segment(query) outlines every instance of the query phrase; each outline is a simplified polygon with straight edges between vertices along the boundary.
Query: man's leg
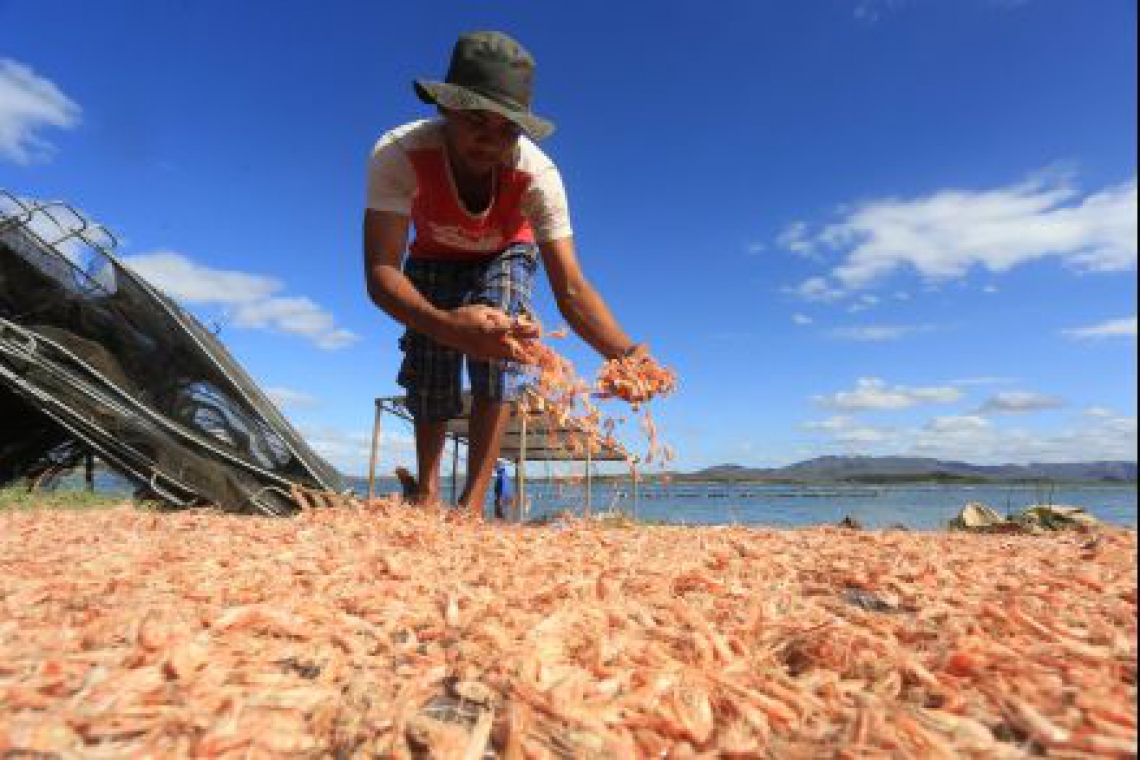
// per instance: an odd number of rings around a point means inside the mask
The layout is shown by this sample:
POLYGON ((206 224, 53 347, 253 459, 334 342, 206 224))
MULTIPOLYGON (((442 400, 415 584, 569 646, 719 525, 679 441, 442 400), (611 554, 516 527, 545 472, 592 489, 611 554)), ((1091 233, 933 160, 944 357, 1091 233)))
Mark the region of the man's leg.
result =
POLYGON ((446 434, 447 421, 416 421, 415 430, 417 457, 417 486, 415 500, 422 504, 432 504, 440 501, 439 477, 440 465, 446 434))
MULTIPOLYGON (((525 378, 522 368, 512 362, 496 361, 472 361, 469 357, 468 364, 473 400, 470 424, 470 445, 468 461, 468 478, 460 504, 481 517, 487 488, 493 473, 494 464, 499 457, 502 437, 509 419, 511 402, 518 398, 525 378)), ((511 246, 475 273, 475 282, 467 301, 497 307, 513 319, 528 311, 533 278, 538 266, 538 249, 532 243, 511 246)))
MULTIPOLYGON (((421 503, 440 502, 440 467, 446 436, 447 419, 457 417, 462 409, 461 384, 461 355, 454 349, 443 345, 409 328, 399 342, 405 355, 397 380, 407 392, 405 405, 415 421, 417 468, 415 500, 421 503)), ((463 295, 458 270, 444 263, 410 258, 405 262, 404 273, 427 300, 439 308, 450 309, 458 305, 463 295)))
POLYGON ((483 515, 486 494, 493 472, 494 465, 499 455, 502 436, 510 416, 510 404, 477 397, 473 398, 469 430, 470 434, 466 484, 458 506, 479 517, 483 515))

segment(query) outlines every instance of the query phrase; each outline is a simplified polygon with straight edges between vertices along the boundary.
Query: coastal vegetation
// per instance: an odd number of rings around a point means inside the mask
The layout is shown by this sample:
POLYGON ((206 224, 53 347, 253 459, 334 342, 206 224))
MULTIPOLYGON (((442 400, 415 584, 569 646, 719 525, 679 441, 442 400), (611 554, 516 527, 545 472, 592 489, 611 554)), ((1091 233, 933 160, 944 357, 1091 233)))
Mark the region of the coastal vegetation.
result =
MULTIPOLYGON (((0 510, 60 509, 77 510, 104 509, 131 501, 120 495, 82 490, 61 490, 55 491, 31 490, 22 486, 11 486, 0 489, 0 510)), ((143 502, 137 502, 140 507, 143 502)))

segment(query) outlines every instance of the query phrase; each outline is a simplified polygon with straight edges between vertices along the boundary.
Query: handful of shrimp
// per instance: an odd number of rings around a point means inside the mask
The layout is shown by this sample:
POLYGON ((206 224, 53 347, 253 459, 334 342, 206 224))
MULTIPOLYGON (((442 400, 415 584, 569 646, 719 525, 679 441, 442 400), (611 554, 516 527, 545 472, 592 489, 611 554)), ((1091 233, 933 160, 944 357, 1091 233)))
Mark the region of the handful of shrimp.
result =
MULTIPOLYGON (((676 387, 676 373, 661 365, 647 353, 635 352, 622 357, 608 360, 599 371, 594 387, 595 395, 600 398, 619 398, 631 404, 635 411, 644 403, 657 396, 671 393, 676 387)), ((561 379, 573 374, 573 368, 551 348, 541 342, 540 337, 561 338, 566 336, 566 329, 544 333, 540 325, 525 316, 519 316, 515 321, 508 339, 514 347, 521 363, 536 368, 541 375, 561 379)))
MULTIPOLYGON (((507 336, 516 360, 533 371, 536 382, 533 389, 538 399, 539 409, 553 417, 561 427, 568 425, 584 434, 592 443, 607 446, 614 446, 613 430, 616 420, 607 417, 591 402, 591 398, 616 398, 626 401, 635 412, 653 397, 673 392, 676 384, 675 374, 658 363, 645 352, 637 352, 605 362, 592 386, 580 379, 571 363, 543 342, 541 338, 563 338, 568 333, 563 329, 547 332, 539 324, 524 315, 515 319, 507 336)), ((662 448, 658 442, 656 427, 646 409, 642 425, 649 439, 649 450, 643 461, 670 460, 673 452, 667 447, 662 448)))
POLYGON ((562 377, 573 374, 573 369, 567 361, 541 341, 541 337, 563 338, 566 334, 565 329, 544 333, 541 324, 524 314, 514 318, 506 339, 514 351, 516 362, 534 368, 540 375, 562 377))
POLYGON ((631 404, 632 408, 636 411, 640 405, 656 396, 669 394, 675 389, 676 377, 673 371, 661 365, 649 355, 636 353, 607 361, 599 371, 595 386, 598 396, 605 398, 620 398, 631 404))

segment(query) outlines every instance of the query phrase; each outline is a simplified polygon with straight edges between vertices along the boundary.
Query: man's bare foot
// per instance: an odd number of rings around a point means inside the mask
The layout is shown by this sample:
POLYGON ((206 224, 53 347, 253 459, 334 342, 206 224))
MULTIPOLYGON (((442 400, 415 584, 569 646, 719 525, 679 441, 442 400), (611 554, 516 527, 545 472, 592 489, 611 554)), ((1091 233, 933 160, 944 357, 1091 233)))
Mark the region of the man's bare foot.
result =
POLYGON ((406 501, 411 501, 419 489, 417 480, 406 467, 397 467, 394 472, 400 483, 403 497, 406 501))

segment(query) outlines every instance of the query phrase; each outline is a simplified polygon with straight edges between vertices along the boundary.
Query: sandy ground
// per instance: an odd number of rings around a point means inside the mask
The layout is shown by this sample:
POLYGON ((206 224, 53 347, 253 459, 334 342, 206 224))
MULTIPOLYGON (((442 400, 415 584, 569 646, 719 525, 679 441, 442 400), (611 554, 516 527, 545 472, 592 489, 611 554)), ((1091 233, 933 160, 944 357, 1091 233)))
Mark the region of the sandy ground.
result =
POLYGON ((538 528, 449 522, 437 515, 383 500, 366 507, 311 510, 294 519, 245 518, 208 512, 153 514, 124 507, 92 512, 0 511, 0 755, 49 757, 198 756, 255 757, 909 757, 1136 756, 1136 533, 1120 530, 1034 536, 725 527, 604 527, 578 522, 538 528))

